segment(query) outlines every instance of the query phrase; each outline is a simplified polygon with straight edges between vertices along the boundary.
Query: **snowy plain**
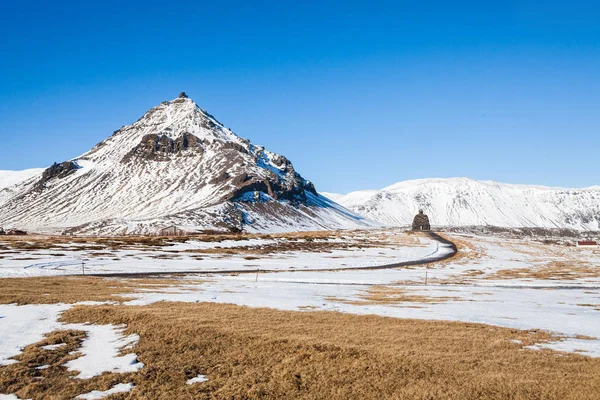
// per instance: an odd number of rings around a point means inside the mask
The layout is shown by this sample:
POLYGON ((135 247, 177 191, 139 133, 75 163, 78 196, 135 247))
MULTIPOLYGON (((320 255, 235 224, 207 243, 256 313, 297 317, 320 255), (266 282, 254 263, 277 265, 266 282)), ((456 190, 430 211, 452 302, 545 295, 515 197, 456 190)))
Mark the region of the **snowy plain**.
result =
MULTIPOLYGON (((90 260, 86 267, 95 273, 177 271, 193 269, 200 271, 224 271, 200 275, 190 274, 169 288, 146 287, 128 295, 127 306, 140 306, 162 301, 224 303, 298 311, 329 311, 359 314, 373 314, 388 317, 473 322, 517 329, 550 331, 556 336, 555 341, 523 347, 523 351, 535 351, 545 348, 600 358, 600 250, 546 243, 529 239, 514 239, 468 234, 445 234, 449 239, 459 244, 459 255, 446 261, 381 270, 346 269, 352 267, 388 264, 397 261, 417 260, 449 250, 426 236, 409 236, 398 230, 346 233, 341 237, 322 240, 335 248, 324 251, 280 251, 267 253, 257 258, 229 254, 237 249, 256 250, 279 244, 277 239, 250 239, 241 241, 201 242, 193 240, 160 249, 156 248, 117 250, 106 259, 90 257, 90 250, 70 252, 68 244, 62 248, 30 251, 27 256, 40 260, 22 260, 24 252, 8 253, 0 262, 0 270, 4 277, 78 274, 82 257, 90 260), (381 236, 372 247, 355 245, 342 249, 334 247, 338 244, 358 243, 376 235, 381 236), (387 302, 372 301, 370 293, 382 289, 391 296, 387 302), (186 250, 206 250, 198 260, 186 254, 186 250), (222 273, 245 268, 250 272, 262 269, 259 273, 222 273), (169 253, 173 258, 156 258, 169 253)), ((60 314, 72 306, 67 304, 35 305, 0 305, 0 364, 8 364, 26 346, 41 341, 48 332, 64 329, 84 330, 89 334, 81 349, 82 356, 69 363, 68 368, 81 372, 77 378, 85 379, 105 371, 128 372, 143 368, 134 355, 137 335, 125 335, 123 326, 100 326, 59 323, 60 314), (130 353, 122 354, 122 349, 133 347, 130 353)))
MULTIPOLYGON (((289 239, 266 239, 226 240, 218 242, 204 242, 193 239, 185 243, 176 243, 166 247, 133 248, 129 249, 107 250, 101 248, 94 250, 79 250, 79 244, 62 245, 51 249, 29 250, 25 253, 11 249, 0 251, 0 277, 25 277, 91 274, 186 272, 276 270, 280 271, 358 268, 422 259, 445 251, 437 242, 425 237, 415 238, 413 245, 409 246, 394 242, 393 235, 369 246, 363 244, 368 237, 367 233, 344 235, 340 238, 316 239, 311 242, 324 245, 325 251, 287 250, 289 239), (232 254, 228 252, 219 252, 220 249, 229 250, 239 249, 260 251, 263 247, 277 244, 280 249, 259 256, 249 253, 232 254)), ((301 248, 307 242, 303 238, 292 242, 301 248)))

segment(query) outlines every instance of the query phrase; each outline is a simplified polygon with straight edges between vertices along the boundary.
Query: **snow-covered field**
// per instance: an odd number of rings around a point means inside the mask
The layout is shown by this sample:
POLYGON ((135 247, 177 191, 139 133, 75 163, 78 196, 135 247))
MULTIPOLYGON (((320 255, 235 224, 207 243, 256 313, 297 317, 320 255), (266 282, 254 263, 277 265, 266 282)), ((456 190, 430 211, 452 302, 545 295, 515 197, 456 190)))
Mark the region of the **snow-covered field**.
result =
POLYGON ((332 269, 365 267, 416 260, 445 253, 449 250, 427 237, 412 237, 409 245, 396 241, 400 237, 405 237, 403 233, 391 234, 375 239, 376 233, 362 233, 347 233, 336 238, 320 239, 290 239, 284 238, 266 239, 228 240, 217 242, 205 242, 193 240, 168 246, 132 246, 114 250, 93 246, 81 251, 82 244, 74 243, 57 245, 51 248, 22 251, 14 248, 8 242, 5 250, 0 250, 0 277, 22 277, 62 275, 168 272, 244 271, 269 270, 287 271, 298 270, 332 269), (309 250, 316 247, 315 251, 309 250))
POLYGON ((559 341, 543 346, 563 351, 574 351, 600 358, 600 251, 489 237, 453 235, 452 240, 468 243, 471 247, 461 247, 460 255, 449 261, 426 266, 415 266, 404 269, 365 271, 286 272, 255 275, 221 276, 215 275, 202 285, 195 284, 182 286, 181 293, 152 291, 137 294, 138 298, 128 304, 142 305, 164 300, 231 303, 256 307, 270 307, 288 310, 323 310, 406 318, 475 322, 519 329, 539 329, 551 331, 562 337, 559 341), (369 295, 374 289, 387 295, 385 300, 371 300, 369 295), (564 268, 552 269, 557 263, 566 264, 564 268), (527 271, 531 276, 524 275, 523 269, 527 271))
MULTIPOLYGON (((204 276, 190 275, 175 287, 163 288, 149 286, 133 294, 126 305, 137 306, 163 301, 231 303, 241 305, 303 311, 320 310, 359 314, 373 314, 391 317, 474 322, 518 329, 542 329, 556 334, 556 341, 527 347, 531 349, 547 348, 600 358, 600 250, 579 248, 518 239, 453 234, 446 236, 459 245, 459 254, 452 259, 427 265, 381 270, 348 270, 339 268, 388 264, 395 261, 416 260, 449 250, 426 236, 409 236, 400 231, 350 232, 342 238, 321 239, 325 242, 353 244, 345 249, 333 247, 325 251, 277 251, 251 257, 228 254, 233 250, 243 248, 245 252, 278 244, 281 239, 252 239, 241 241, 206 242, 192 241, 176 244, 165 249, 117 250, 110 257, 89 259, 85 269, 94 273, 123 272, 178 271, 187 270, 214 271, 270 269, 274 272, 226 274, 214 273, 204 276), (184 255, 186 250, 205 251, 200 260, 184 255), (377 236, 376 245, 359 246, 371 236, 377 236), (156 258, 160 255, 171 254, 175 258, 156 258)), ((59 323, 59 315, 73 305, 53 304, 49 305, 0 305, 0 363, 6 364, 27 345, 41 341, 46 333, 62 329, 84 330, 89 334, 81 349, 82 356, 68 363, 68 368, 80 372, 78 378, 85 379, 106 371, 130 371, 142 368, 134 353, 121 354, 121 349, 134 346, 139 337, 125 335, 122 327, 59 323)), ((78 273, 86 251, 70 251, 67 245, 60 250, 50 249, 5 254, 0 261, 0 272, 4 277, 58 275, 78 273), (37 260, 18 260, 26 256, 37 260), (59 250, 64 256, 52 255, 59 250)))

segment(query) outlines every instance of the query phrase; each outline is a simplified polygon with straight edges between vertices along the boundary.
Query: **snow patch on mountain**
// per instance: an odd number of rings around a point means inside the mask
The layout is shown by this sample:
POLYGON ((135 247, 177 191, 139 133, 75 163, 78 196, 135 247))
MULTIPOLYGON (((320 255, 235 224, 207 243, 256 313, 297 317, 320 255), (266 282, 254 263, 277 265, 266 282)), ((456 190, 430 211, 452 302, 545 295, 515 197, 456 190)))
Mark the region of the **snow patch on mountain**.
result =
POLYGON ((486 225, 504 227, 522 227, 567 228, 581 230, 600 230, 600 188, 596 186, 582 189, 574 189, 529 185, 508 184, 491 181, 479 181, 467 178, 434 178, 400 182, 379 190, 369 190, 352 192, 347 194, 320 193, 358 214, 386 225, 409 225, 419 209, 423 209, 434 226, 453 226, 486 225))
POLYGON ((27 180, 37 175, 41 175, 45 169, 42 168, 34 168, 20 171, 4 170, 0 170, 0 189, 2 189, 10 187, 27 180))

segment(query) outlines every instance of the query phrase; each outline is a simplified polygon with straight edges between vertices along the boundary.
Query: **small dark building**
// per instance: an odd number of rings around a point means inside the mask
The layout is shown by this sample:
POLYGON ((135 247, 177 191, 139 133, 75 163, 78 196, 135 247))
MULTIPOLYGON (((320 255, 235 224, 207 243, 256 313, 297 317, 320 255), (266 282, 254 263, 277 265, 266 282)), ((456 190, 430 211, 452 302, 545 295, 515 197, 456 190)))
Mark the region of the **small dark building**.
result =
POLYGON ((1 226, 0 228, 0 235, 5 235, 6 234, 3 228, 1 226))
POLYGON ((412 230, 424 231, 428 231, 431 229, 429 220, 428 216, 424 214, 423 210, 419 210, 419 212, 414 218, 412 226, 412 230))

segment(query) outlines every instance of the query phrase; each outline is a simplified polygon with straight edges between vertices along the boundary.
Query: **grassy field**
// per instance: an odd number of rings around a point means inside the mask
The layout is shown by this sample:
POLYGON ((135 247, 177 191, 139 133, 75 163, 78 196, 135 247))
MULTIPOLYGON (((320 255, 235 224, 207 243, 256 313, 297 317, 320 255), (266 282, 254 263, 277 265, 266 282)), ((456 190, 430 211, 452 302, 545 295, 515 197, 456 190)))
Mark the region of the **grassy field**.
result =
MULTIPOLYGON (((75 323, 127 324, 127 332, 140 334, 139 344, 132 350, 146 366, 138 372, 127 374, 107 374, 87 380, 73 379, 62 365, 74 356, 68 353, 76 351, 83 337, 82 332, 74 331, 52 332, 44 341, 28 346, 15 364, 0 367, 0 393, 16 393, 22 399, 69 399, 91 390, 105 390, 117 383, 135 383, 135 388, 129 394, 115 395, 114 399, 458 399, 597 399, 600 392, 600 360, 573 354, 527 350, 523 346, 550 340, 550 334, 540 331, 523 331, 476 324, 397 319, 326 312, 297 312, 241 307, 227 304, 162 302, 146 306, 107 305, 74 307, 63 314, 62 321, 75 323), (188 386, 185 381, 200 374, 206 375, 210 381, 188 386), (61 342, 67 343, 57 351, 45 351, 41 346, 61 342), (45 369, 36 369, 41 365, 50 365, 45 369)), ((23 304, 73 302, 87 300, 123 300, 131 292, 149 285, 169 286, 180 282, 167 280, 119 280, 95 278, 29 278, 0 280, 0 302, 23 304)), ((390 293, 373 293, 387 301, 390 293)))

